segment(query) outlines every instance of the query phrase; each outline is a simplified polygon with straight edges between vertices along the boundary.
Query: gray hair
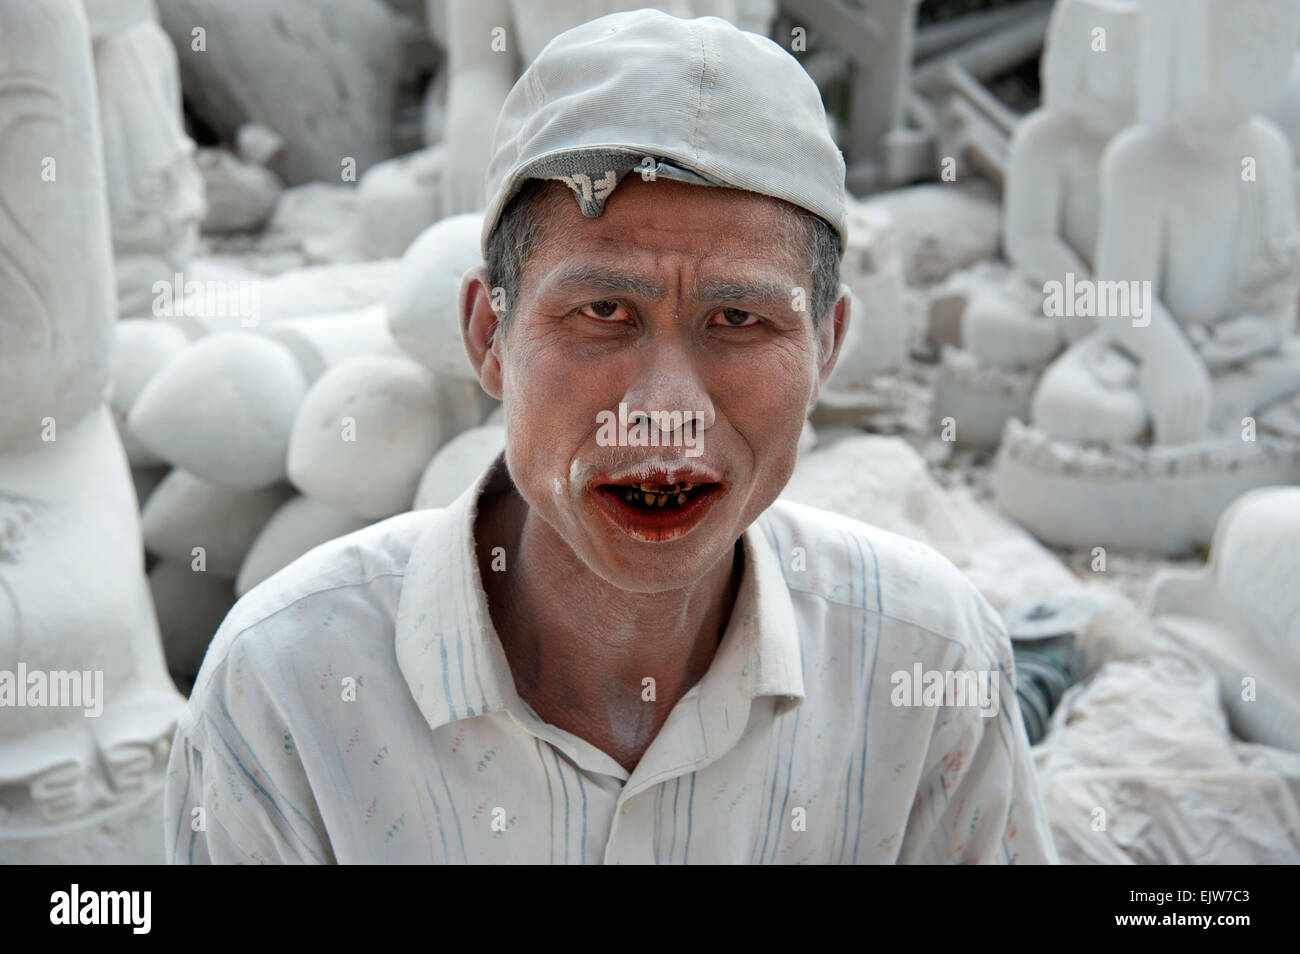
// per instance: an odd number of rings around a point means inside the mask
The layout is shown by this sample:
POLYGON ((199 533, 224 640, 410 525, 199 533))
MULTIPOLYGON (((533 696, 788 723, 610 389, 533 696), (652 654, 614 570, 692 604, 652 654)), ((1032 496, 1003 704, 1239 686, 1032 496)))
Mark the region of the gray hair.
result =
MULTIPOLYGON (((504 302, 499 324, 504 327, 519 297, 522 272, 529 256, 543 237, 545 228, 545 204, 549 201, 561 201, 568 198, 568 191, 556 189, 548 193, 546 180, 528 180, 507 205, 487 242, 486 263, 489 285, 502 290, 504 302)), ((814 333, 820 330, 823 319, 837 300, 841 246, 839 233, 820 216, 796 206, 788 205, 793 223, 798 225, 787 233, 812 272, 812 288, 807 300, 813 319, 814 333)))

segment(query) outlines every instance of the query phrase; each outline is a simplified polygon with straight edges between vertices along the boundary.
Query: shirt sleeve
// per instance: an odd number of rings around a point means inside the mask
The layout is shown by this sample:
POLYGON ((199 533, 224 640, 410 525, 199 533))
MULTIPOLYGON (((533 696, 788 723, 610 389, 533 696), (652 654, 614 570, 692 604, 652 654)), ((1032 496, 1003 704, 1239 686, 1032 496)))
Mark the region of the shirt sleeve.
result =
POLYGON ((1040 793, 1026 733, 1016 697, 1011 645, 1002 624, 989 608, 987 621, 976 647, 965 658, 966 671, 986 670, 996 676, 997 696, 986 709, 972 705, 944 707, 938 716, 899 859, 901 863, 1030 864, 1059 864, 1040 793))
POLYGON ((165 857, 170 864, 284 864, 333 862, 329 843, 302 764, 286 740, 291 738, 268 681, 274 678, 274 661, 236 640, 225 657, 214 661, 211 674, 201 673, 172 745, 164 793, 165 857), (230 654, 238 654, 236 666, 227 664, 230 654))
MULTIPOLYGON (((165 857, 172 864, 199 864, 254 863, 258 852, 246 850, 235 842, 226 828, 215 816, 208 817, 214 800, 210 795, 207 805, 203 796, 205 781, 202 750, 193 744, 187 732, 178 731, 173 744, 165 793, 164 817, 167 821, 165 857)), ((218 767, 214 764, 210 770, 210 775, 218 767)))

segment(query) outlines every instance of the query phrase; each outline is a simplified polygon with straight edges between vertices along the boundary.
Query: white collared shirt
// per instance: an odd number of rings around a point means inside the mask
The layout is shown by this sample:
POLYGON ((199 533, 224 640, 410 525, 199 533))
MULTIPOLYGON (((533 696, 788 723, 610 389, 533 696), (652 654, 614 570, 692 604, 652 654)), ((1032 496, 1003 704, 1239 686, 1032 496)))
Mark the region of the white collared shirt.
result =
POLYGON ((477 500, 503 459, 447 509, 407 512, 318 547, 241 598, 214 638, 177 731, 166 787, 166 852, 171 862, 506 863, 699 863, 1056 862, 1013 686, 1011 647, 999 617, 953 565, 925 545, 831 514, 779 500, 743 534, 744 573, 727 629, 706 675, 680 699, 633 772, 578 736, 543 721, 517 694, 506 656, 490 618, 475 553, 473 525, 477 500), (986 717, 976 705, 920 705, 916 674, 994 672, 996 712, 986 717))

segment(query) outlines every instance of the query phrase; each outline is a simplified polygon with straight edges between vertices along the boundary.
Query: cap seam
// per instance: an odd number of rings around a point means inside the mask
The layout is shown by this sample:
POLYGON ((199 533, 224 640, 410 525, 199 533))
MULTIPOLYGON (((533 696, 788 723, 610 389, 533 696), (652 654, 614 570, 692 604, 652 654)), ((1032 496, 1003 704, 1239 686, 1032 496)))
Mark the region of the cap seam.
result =
POLYGON ((702 117, 704 109, 704 89, 709 70, 709 62, 706 37, 703 31, 697 29, 697 34, 699 38, 700 72, 699 81, 697 85, 697 105, 689 142, 692 152, 693 160, 698 162, 701 157, 701 151, 700 144, 703 127, 702 117))

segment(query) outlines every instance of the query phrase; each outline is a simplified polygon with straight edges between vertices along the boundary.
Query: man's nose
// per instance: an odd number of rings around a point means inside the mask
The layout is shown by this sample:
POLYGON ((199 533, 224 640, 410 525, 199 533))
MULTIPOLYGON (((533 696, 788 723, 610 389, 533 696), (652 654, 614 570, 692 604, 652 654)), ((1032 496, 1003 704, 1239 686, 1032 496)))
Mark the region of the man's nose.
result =
POLYGON ((716 418, 716 412, 700 367, 700 357, 692 353, 689 344, 662 339, 647 346, 645 360, 637 376, 622 397, 630 415, 635 412, 649 412, 651 427, 657 427, 662 422, 665 430, 675 430, 679 421, 684 428, 692 428, 696 434, 712 426, 716 418))

